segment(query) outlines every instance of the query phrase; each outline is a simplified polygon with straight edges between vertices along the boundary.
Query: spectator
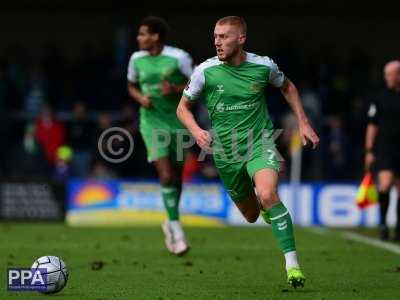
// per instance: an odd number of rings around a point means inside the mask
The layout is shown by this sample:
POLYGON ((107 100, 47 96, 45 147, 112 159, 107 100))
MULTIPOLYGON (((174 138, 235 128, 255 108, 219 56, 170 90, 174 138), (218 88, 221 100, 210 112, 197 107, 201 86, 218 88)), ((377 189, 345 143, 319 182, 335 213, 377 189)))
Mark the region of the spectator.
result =
POLYGON ((65 183, 69 178, 71 174, 71 161, 73 157, 73 152, 71 148, 68 146, 64 145, 57 148, 56 155, 55 168, 54 168, 52 176, 53 180, 60 183, 65 183))
POLYGON ((37 141, 35 137, 35 125, 31 123, 26 126, 23 138, 17 146, 12 153, 14 153, 10 156, 12 163, 13 168, 10 168, 10 175, 13 177, 24 177, 47 178, 49 174, 49 166, 45 157, 44 151, 37 141))
POLYGON ((40 145, 44 150, 47 161, 53 166, 56 160, 56 152, 59 147, 64 144, 65 140, 65 132, 64 125, 58 120, 55 117, 51 107, 49 105, 45 105, 42 110, 39 117, 36 122, 35 136, 37 140, 40 145))
MULTIPOLYGON (((95 159, 92 171, 92 176, 97 177, 95 178, 102 177, 98 174, 114 174, 115 172, 114 170, 117 166, 111 162, 110 162, 105 158, 113 158, 113 155, 111 151, 115 148, 109 149, 110 146, 108 142, 107 135, 104 138, 101 144, 99 142, 100 137, 105 130, 112 127, 112 119, 110 115, 106 113, 103 113, 98 116, 97 123, 97 127, 95 131, 95 135, 96 139, 94 152, 95 153, 95 159), (101 147, 102 151, 102 155, 100 154, 99 147, 101 147)), ((118 140, 112 140, 112 144, 111 147, 114 147, 116 145, 113 143, 118 143, 118 140)))
POLYGON ((117 178, 117 177, 114 171, 111 170, 104 162, 100 161, 96 161, 92 170, 91 174, 91 178, 96 179, 102 180, 113 179, 117 178))
POLYGON ((68 123, 67 130, 67 140, 74 153, 71 164, 73 176, 81 177, 88 176, 90 169, 90 164, 92 159, 93 137, 93 125, 89 119, 87 113, 86 105, 82 102, 75 102, 73 109, 73 113, 72 120, 68 123))
MULTIPOLYGON (((11 116, 10 112, 14 112, 15 106, 18 101, 18 97, 16 89, 14 85, 7 75, 6 68, 5 64, 0 63, 0 141, 11 141, 11 133, 9 129, 10 127, 11 116)), ((9 154, 8 150, 10 146, 9 142, 7 147, 0 147, 0 175, 5 175, 9 172, 7 165, 7 158, 9 154)))
POLYGON ((6 68, 5 64, 0 63, 0 113, 3 117, 7 112, 15 110, 19 104, 19 99, 18 92, 16 87, 7 75, 6 68))
POLYGON ((329 130, 327 140, 327 152, 324 157, 330 157, 330 159, 325 161, 327 165, 327 173, 329 174, 329 178, 334 179, 340 179, 347 178, 347 173, 348 159, 347 155, 348 151, 348 140, 343 129, 343 122, 339 116, 331 116, 328 121, 329 130))
POLYGON ((23 110, 27 114, 29 118, 34 118, 37 116, 41 109, 45 104, 47 100, 47 82, 41 65, 36 64, 31 67, 29 71, 30 75, 26 93, 24 97, 23 110))
MULTIPOLYGON (((303 81, 300 86, 301 92, 301 96, 305 112, 317 132, 321 132, 321 125, 323 122, 323 118, 321 108, 321 101, 318 94, 309 82, 303 81)), ((321 152, 319 147, 316 149, 304 148, 302 156, 302 165, 308 167, 303 169, 302 179, 306 180, 316 180, 321 177, 321 152)))
POLYGON ((134 136, 137 133, 138 129, 138 114, 134 107, 133 107, 132 103, 128 102, 127 104, 126 102, 122 108, 121 115, 121 121, 119 124, 119 126, 125 129, 129 132, 134 136))

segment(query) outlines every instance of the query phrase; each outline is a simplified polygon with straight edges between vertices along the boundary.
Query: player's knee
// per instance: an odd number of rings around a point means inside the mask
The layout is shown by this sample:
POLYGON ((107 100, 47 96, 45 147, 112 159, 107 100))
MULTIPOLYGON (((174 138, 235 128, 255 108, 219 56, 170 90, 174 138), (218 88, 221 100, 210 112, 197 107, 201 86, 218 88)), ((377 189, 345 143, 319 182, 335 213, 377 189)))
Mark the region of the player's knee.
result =
POLYGON ((257 210, 249 210, 244 213, 244 217, 246 218, 247 222, 251 223, 255 223, 257 220, 259 216, 259 211, 257 210))
POLYGON ((275 189, 263 189, 263 190, 259 192, 258 196, 260 201, 264 207, 269 207, 273 206, 274 203, 278 201, 278 198, 277 193, 275 189))
POLYGON ((390 190, 394 182, 394 176, 392 172, 386 171, 382 171, 378 173, 379 182, 379 186, 378 188, 380 193, 388 193, 390 190))

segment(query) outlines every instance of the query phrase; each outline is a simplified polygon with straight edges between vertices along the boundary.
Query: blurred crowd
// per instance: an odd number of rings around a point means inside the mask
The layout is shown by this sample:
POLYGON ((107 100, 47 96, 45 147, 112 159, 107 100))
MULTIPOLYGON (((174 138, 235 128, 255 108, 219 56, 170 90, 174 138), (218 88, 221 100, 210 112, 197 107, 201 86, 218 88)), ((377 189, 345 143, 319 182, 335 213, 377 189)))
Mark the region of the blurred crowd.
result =
MULTIPOLYGON (((0 54, 0 134, 1 138, 0 157, 0 172, 2 177, 43 177, 61 181, 74 177, 112 178, 119 177, 155 177, 154 169, 147 163, 145 149, 138 132, 138 107, 128 96, 126 89, 126 65, 133 48, 121 42, 113 49, 85 46, 78 57, 72 58, 55 46, 45 46, 39 54, 31 55, 28 48, 14 46, 0 54), (135 139, 135 151, 128 160, 120 164, 109 163, 98 154, 98 138, 104 130, 113 126, 119 126, 127 130, 135 139)), ((305 109, 321 137, 321 147, 317 150, 303 149, 302 180, 356 180, 362 173, 362 164, 366 106, 371 96, 382 83, 372 81, 372 62, 361 50, 353 49, 345 58, 336 56, 331 47, 323 49, 320 56, 299 54, 294 47, 282 44, 269 54, 292 81, 296 83, 301 93, 305 109)), ((269 110, 276 127, 285 129, 278 140, 279 149, 285 160, 282 176, 288 179, 290 166, 289 144, 291 139, 292 117, 288 107, 278 90, 267 89, 267 98, 269 110)), ((215 178, 217 174, 213 168, 211 159, 199 164, 195 160, 198 150, 194 149, 189 156, 186 170, 188 178, 215 178)), ((198 118, 207 126, 207 112, 200 104, 197 111, 198 118)), ((207 57, 194 57, 197 64, 207 57)))

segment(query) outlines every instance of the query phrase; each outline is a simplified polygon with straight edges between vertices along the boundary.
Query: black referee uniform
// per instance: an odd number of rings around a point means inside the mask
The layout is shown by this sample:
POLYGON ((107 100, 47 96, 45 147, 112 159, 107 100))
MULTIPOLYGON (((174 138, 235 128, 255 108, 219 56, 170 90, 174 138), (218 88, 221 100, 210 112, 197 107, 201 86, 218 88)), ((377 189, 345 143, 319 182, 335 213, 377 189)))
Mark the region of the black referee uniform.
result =
MULTIPOLYGON (((378 127, 378 132, 374 144, 373 150, 376 160, 373 170, 377 172, 384 170, 388 170, 393 172, 396 179, 400 179, 400 93, 387 88, 374 98, 369 107, 368 114, 368 121, 378 127)), ((379 192, 380 212, 380 225, 385 228, 387 228, 386 221, 386 217, 389 204, 389 191, 379 192)), ((398 200, 397 202, 397 216, 396 239, 400 239, 400 205, 398 200)))

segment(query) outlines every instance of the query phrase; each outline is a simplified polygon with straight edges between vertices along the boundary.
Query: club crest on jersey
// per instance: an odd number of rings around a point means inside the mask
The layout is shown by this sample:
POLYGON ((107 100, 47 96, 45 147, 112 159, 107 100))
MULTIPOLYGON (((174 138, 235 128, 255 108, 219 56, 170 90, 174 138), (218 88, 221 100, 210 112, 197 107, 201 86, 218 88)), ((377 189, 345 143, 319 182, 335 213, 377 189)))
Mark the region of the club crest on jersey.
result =
POLYGON ((163 69, 161 72, 161 79, 163 80, 167 80, 171 77, 174 72, 174 70, 170 68, 166 69, 163 69))
POLYGON ((223 93, 224 91, 224 86, 222 84, 218 84, 220 85, 217 85, 217 90, 216 91, 220 93, 223 93))
POLYGON ((261 91, 262 87, 261 83, 257 82, 253 82, 250 86, 250 90, 254 92, 258 92, 261 91))

